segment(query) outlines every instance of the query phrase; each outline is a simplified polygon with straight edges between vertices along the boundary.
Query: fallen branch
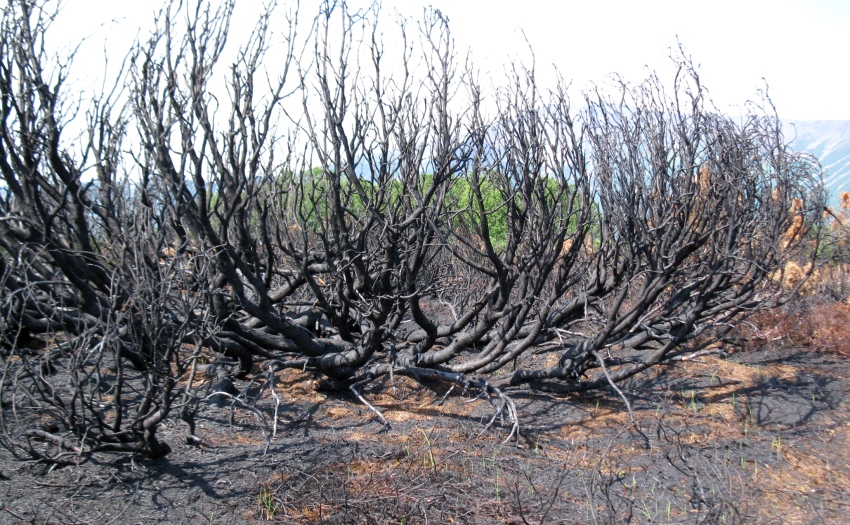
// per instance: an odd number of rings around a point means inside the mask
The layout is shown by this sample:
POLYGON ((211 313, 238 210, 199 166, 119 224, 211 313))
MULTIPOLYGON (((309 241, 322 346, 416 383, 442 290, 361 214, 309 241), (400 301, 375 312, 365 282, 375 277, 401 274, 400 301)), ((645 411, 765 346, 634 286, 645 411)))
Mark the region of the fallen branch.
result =
POLYGON ((390 424, 379 410, 364 398, 357 389, 360 386, 368 383, 374 380, 372 376, 357 382, 349 386, 349 388, 359 400, 373 412, 375 413, 383 425, 385 430, 390 428, 390 424))

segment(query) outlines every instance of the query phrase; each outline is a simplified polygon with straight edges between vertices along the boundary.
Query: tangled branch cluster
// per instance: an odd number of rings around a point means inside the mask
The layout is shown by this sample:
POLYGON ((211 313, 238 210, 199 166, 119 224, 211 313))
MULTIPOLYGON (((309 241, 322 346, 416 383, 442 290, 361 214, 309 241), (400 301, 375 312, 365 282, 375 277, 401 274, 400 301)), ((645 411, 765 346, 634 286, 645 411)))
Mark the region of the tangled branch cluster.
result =
POLYGON ((202 0, 196 6, 166 5, 150 38, 133 46, 115 88, 79 111, 65 85, 72 61, 57 62, 44 42, 53 15, 40 0, 10 0, 4 8, 0 41, 0 250, 2 354, 0 442, 17 454, 56 462, 78 461, 99 450, 141 451, 157 456, 169 449, 155 437, 158 425, 173 412, 190 421, 216 377, 248 375, 259 360, 272 370, 293 367, 314 372, 330 385, 354 390, 386 374, 449 382, 496 401, 497 413, 519 423, 508 390, 522 385, 565 392, 602 387, 716 342, 741 315, 784 301, 789 292, 770 277, 788 261, 816 253, 823 201, 818 163, 787 148, 776 116, 757 107, 737 121, 714 110, 694 68, 684 59, 669 92, 657 78, 584 94, 580 110, 571 106, 564 81, 547 90, 537 85, 534 69, 513 65, 498 88, 484 89, 470 62, 458 58, 445 16, 429 10, 417 24, 397 23, 399 48, 383 44, 376 9, 354 14, 339 5, 324 4, 305 40, 299 39, 294 12, 272 55, 272 14, 266 12, 231 63, 223 63, 233 1, 214 9, 202 0), (76 140, 66 131, 84 119, 86 131, 76 140))

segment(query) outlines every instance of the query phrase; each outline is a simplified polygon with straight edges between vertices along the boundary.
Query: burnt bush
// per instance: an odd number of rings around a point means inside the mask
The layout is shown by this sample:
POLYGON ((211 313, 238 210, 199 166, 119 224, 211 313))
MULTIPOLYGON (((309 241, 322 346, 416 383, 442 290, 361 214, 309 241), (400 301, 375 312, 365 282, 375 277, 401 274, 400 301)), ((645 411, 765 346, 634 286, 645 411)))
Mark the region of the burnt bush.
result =
POLYGON ((38 0, 15 0, 4 7, 0 55, 0 173, 0 244, 2 252, 2 444, 20 455, 51 461, 80 461, 96 450, 124 450, 159 455, 168 451, 156 438, 157 425, 174 413, 188 420, 210 393, 214 368, 245 377, 259 361, 268 375, 288 366, 314 372, 326 387, 349 389, 367 405, 360 388, 387 374, 451 383, 495 402, 492 423, 506 415, 516 436, 519 418, 508 391, 519 386, 565 392, 603 387, 718 341, 744 315, 782 303, 793 294, 772 276, 788 262, 816 257, 824 200, 817 161, 788 149, 773 109, 753 104, 740 120, 724 116, 713 107, 695 69, 683 58, 671 87, 657 78, 586 93, 578 110, 570 104, 566 83, 538 87, 534 69, 515 64, 499 87, 486 91, 470 63, 458 58, 445 16, 429 10, 415 27, 404 20, 393 28, 405 47, 390 54, 378 30, 379 9, 353 13, 334 3, 324 4, 303 40, 294 11, 271 53, 271 13, 265 13, 230 65, 223 60, 233 1, 221 5, 168 3, 159 15, 154 33, 131 49, 115 87, 79 110, 64 83, 74 63, 54 58, 44 39, 54 15, 38 0), (77 141, 67 131, 84 120, 86 130, 77 141))

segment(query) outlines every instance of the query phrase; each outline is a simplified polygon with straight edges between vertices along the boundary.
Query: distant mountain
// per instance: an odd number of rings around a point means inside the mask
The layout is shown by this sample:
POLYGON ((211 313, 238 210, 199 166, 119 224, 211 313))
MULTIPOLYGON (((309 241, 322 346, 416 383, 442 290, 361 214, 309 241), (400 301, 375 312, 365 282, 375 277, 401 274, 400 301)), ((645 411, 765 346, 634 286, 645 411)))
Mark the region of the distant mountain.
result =
POLYGON ((812 154, 818 158, 825 171, 825 184, 830 193, 830 204, 837 203, 839 191, 850 191, 850 120, 834 120, 802 121, 784 120, 783 125, 786 139, 794 139, 791 145, 794 149, 812 154))

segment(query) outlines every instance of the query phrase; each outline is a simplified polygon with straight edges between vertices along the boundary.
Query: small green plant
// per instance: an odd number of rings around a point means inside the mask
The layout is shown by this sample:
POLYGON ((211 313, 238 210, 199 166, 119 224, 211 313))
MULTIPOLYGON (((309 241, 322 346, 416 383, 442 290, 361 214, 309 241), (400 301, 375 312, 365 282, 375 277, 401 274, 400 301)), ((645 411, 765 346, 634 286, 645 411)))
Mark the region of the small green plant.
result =
POLYGON ((436 463, 434 455, 432 449, 432 445, 428 435, 425 431, 420 429, 424 437, 427 446, 427 450, 423 457, 423 466, 426 468, 436 468, 436 463))
POLYGON ((781 436, 777 436, 777 437, 773 439, 772 446, 775 450, 778 456, 779 455, 781 454, 782 443, 781 440, 781 436))
POLYGON ((260 486, 260 491, 258 497, 258 504, 260 508, 260 517, 268 521, 273 521, 278 508, 277 502, 273 492, 266 484, 260 486))
POLYGON ((690 394, 690 404, 691 408, 695 413, 699 411, 701 407, 701 403, 698 403, 695 396, 695 392, 693 389, 690 394))
POLYGON ((641 513, 642 514, 646 517, 648 521, 651 521, 653 515, 649 506, 644 500, 641 500, 641 505, 637 507, 641 513))
POLYGON ((495 488, 496 500, 497 504, 501 504, 500 493, 500 470, 497 466, 495 472, 495 488))
POLYGON ((680 394, 684 401, 686 407, 688 407, 695 412, 698 412, 704 408, 705 408, 705 405, 696 399, 696 394, 695 390, 692 390, 687 393, 683 390, 680 394))
POLYGON ((493 466, 495 470, 495 477, 494 482, 495 486, 496 502, 501 505, 500 490, 501 486, 500 481, 500 469, 498 465, 498 457, 501 447, 497 447, 493 449, 493 453, 491 461, 493 466))

